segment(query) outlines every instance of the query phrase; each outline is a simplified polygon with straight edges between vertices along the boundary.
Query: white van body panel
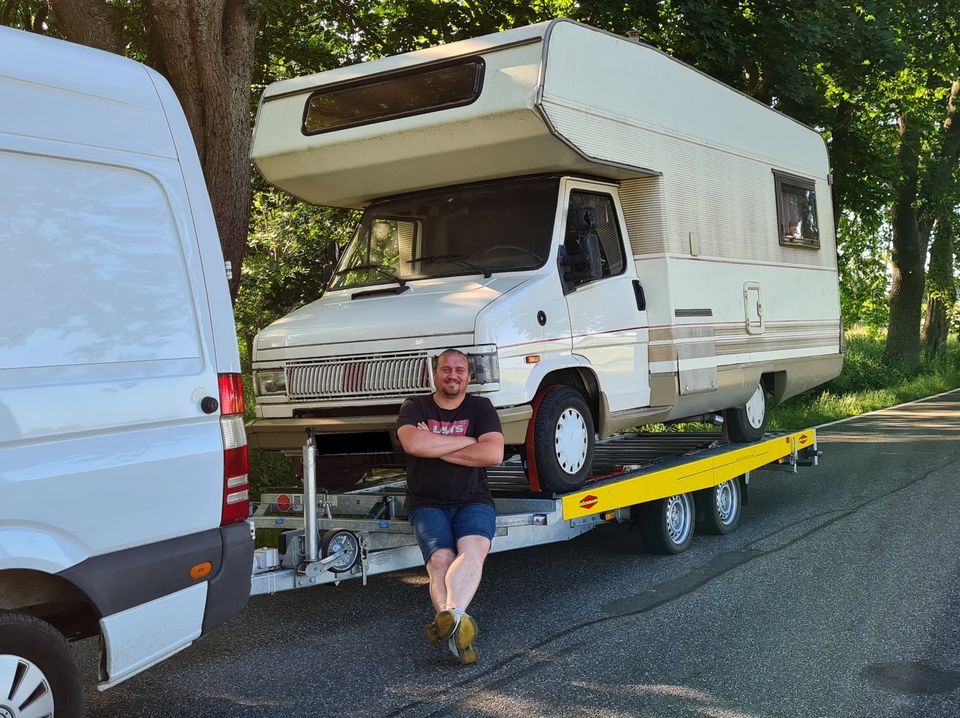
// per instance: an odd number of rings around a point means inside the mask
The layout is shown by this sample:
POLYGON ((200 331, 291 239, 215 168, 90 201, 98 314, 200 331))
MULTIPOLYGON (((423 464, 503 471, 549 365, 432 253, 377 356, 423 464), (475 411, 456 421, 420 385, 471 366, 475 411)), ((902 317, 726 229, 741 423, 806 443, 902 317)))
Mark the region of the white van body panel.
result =
POLYGON ((110 680, 100 685, 99 690, 105 690, 161 661, 186 647, 200 636, 206 600, 207 584, 199 584, 102 619, 101 625, 106 644, 108 660, 107 670, 110 680))
MULTIPOLYGON (((240 372, 236 336, 219 238, 192 137, 178 102, 166 81, 143 65, 111 54, 0 27, 0 203, 0 378, 0 610, 26 611, 59 627, 57 615, 69 609, 74 621, 97 618, 105 647, 103 686, 110 686, 176 651, 236 612, 248 593, 251 543, 245 523, 220 527, 224 488, 224 443, 219 409, 203 411, 200 402, 221 397, 219 375, 240 372), (210 560, 213 573, 183 589, 193 563, 210 560)), ((98 630, 94 622, 70 633, 98 630)))

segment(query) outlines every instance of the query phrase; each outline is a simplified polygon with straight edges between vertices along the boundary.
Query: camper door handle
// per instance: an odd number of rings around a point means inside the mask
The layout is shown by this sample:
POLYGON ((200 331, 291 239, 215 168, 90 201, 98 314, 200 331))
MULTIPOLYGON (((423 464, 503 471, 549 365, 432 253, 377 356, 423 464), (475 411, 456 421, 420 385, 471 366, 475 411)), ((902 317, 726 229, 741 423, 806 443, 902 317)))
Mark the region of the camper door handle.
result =
POLYGON ((633 280, 633 285, 638 311, 646 311, 646 302, 643 288, 639 280, 633 280))

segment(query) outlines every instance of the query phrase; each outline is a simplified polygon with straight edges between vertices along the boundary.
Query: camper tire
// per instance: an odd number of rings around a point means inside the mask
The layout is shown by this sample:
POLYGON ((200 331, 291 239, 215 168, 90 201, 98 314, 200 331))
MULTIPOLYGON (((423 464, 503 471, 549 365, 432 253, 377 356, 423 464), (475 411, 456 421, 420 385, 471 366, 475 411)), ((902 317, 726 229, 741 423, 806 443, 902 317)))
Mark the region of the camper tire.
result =
POLYGON ((755 390, 743 407, 728 409, 725 413, 725 426, 729 441, 736 443, 752 443, 761 439, 765 431, 768 415, 766 393, 762 384, 758 384, 755 390))
POLYGON ((650 552, 671 555, 679 554, 690 546, 694 533, 695 515, 695 505, 692 494, 684 493, 640 504, 634 507, 634 518, 638 521, 645 548, 650 552))
POLYGON ((698 530, 715 535, 725 535, 733 532, 738 524, 741 512, 741 488, 739 476, 715 486, 695 493, 698 530))
POLYGON ((579 391, 567 386, 554 386, 547 389, 540 400, 535 414, 532 449, 540 486, 543 490, 557 493, 575 490, 584 484, 590 472, 594 453, 595 431, 589 406, 579 391))
MULTIPOLYGON (((81 688, 78 667, 66 639, 51 625, 35 617, 17 613, 0 611, 0 710, 6 701, 13 700, 15 712, 24 701, 33 696, 30 715, 54 714, 59 718, 81 718, 83 713, 81 688), (17 695, 10 695, 15 688, 17 695)), ((0 714, 7 715, 1 709, 0 714)))

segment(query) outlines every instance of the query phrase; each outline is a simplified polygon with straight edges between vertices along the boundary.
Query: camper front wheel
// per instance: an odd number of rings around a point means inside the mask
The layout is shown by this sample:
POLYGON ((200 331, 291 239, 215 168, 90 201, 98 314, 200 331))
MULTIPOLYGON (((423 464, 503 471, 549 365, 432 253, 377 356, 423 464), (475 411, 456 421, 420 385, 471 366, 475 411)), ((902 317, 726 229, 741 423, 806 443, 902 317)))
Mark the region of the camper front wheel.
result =
POLYGON ((567 386, 555 386, 548 388, 539 403, 534 421, 533 444, 533 453, 540 485, 545 491, 560 492, 575 490, 584 484, 589 474, 593 458, 595 437, 592 415, 584 397, 576 390, 567 386))
POLYGON ((0 611, 0 715, 27 716, 55 715, 59 718, 82 718, 82 694, 77 665, 66 640, 53 626, 35 617, 17 613, 0 611))
POLYGON ((766 393, 762 384, 758 384, 754 392, 743 407, 728 409, 725 413, 725 424, 729 440, 735 443, 751 443, 759 440, 764 434, 767 421, 767 410, 766 393))

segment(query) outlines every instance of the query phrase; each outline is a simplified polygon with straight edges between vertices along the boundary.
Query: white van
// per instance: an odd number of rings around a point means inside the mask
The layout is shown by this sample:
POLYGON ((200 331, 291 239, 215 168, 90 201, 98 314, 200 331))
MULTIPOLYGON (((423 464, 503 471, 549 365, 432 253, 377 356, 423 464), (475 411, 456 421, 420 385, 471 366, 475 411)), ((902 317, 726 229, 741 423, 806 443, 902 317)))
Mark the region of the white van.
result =
POLYGON ((242 609, 249 594, 252 544, 248 523, 247 462, 239 359, 223 255, 191 133, 172 89, 158 74, 138 63, 92 49, 0 27, 0 407, 0 716, 78 716, 82 713, 79 677, 67 640, 101 636, 101 688, 110 687, 183 648, 242 609))
POLYGON ((365 209, 358 230, 337 265, 323 297, 262 330, 253 346, 258 418, 250 427, 252 445, 295 453, 308 426, 316 430, 328 481, 337 456, 358 466, 401 461, 393 429, 400 401, 409 394, 434 392, 429 361, 446 347, 460 348, 472 358, 474 390, 488 396, 501 414, 507 444, 525 450, 531 488, 565 492, 582 484, 590 470, 594 439, 632 426, 721 412, 731 440, 754 441, 765 431, 767 394, 780 401, 837 376, 842 364, 838 277, 827 152, 819 134, 648 46, 572 22, 559 20, 272 84, 264 91, 255 131, 252 157, 267 181, 311 203, 365 209))

